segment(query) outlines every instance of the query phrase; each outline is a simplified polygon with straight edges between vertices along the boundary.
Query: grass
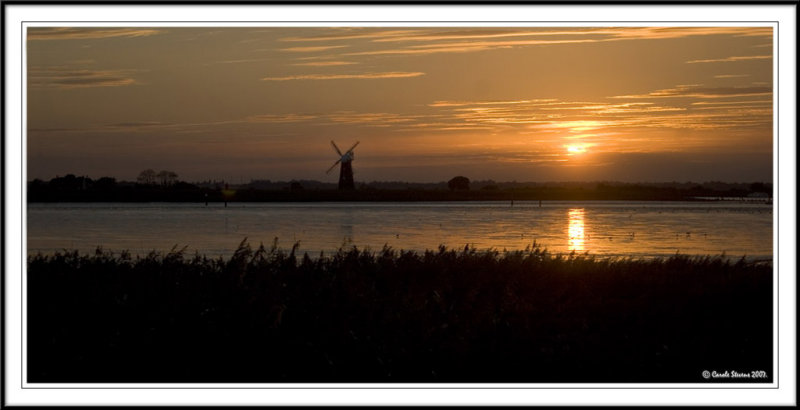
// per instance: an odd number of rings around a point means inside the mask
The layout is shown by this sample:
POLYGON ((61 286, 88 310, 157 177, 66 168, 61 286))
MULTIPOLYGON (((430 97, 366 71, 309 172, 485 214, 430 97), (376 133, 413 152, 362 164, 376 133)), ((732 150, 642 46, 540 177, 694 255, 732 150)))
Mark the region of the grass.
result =
POLYGON ((423 252, 342 248, 337 253, 313 258, 277 247, 252 249, 245 240, 229 259, 185 255, 185 249, 139 256, 98 250, 92 255, 80 255, 76 250, 28 257, 28 382, 106 382, 269 383, 273 382, 328 383, 374 382, 537 383, 546 382, 595 383, 703 383, 702 371, 766 371, 772 381, 772 267, 768 264, 679 255, 661 259, 596 259, 588 255, 554 255, 538 247, 516 252, 443 248, 423 252))

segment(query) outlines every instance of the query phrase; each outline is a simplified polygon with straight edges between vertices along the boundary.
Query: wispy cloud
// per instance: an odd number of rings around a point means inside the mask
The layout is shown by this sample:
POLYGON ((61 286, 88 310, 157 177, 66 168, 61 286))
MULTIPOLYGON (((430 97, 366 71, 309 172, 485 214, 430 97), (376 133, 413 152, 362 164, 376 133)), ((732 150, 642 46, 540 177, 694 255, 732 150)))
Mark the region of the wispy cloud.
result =
MULTIPOLYGON (((752 36, 772 38, 772 27, 598 27, 582 28, 491 28, 479 29, 445 28, 393 30, 378 30, 366 28, 333 29, 331 33, 300 37, 288 37, 279 40, 287 42, 326 42, 334 44, 338 41, 362 39, 357 49, 344 55, 353 56, 399 55, 421 55, 426 54, 475 52, 498 48, 607 42, 614 41, 652 40, 715 35, 752 36), (374 48, 384 44, 393 44, 390 48, 374 48)), ((336 46, 326 45, 319 50, 312 47, 302 47, 284 50, 303 50, 316 51, 325 50, 336 46)))
POLYGON ((126 86, 136 84, 136 80, 130 75, 136 70, 100 70, 76 69, 65 67, 52 67, 48 68, 31 68, 28 72, 28 80, 29 86, 37 88, 51 88, 68 89, 94 87, 113 87, 126 86))
POLYGON ((417 42, 428 41, 490 39, 516 37, 568 36, 580 36, 602 34, 606 34, 603 32, 576 30, 567 30, 561 29, 551 30, 547 29, 525 30, 520 30, 476 29, 471 30, 439 31, 412 31, 403 33, 403 35, 394 35, 375 38, 373 42, 417 42))
MULTIPOLYGON (((621 27, 611 28, 610 32, 615 38, 626 39, 663 39, 682 38, 696 36, 723 35, 728 35, 771 38, 773 33, 771 27, 695 27, 681 26, 683 27, 621 27)), ((607 29, 601 29, 598 31, 609 30, 607 29)))
POLYGON ((473 105, 499 105, 520 104, 549 103, 556 102, 556 99, 536 99, 532 100, 522 100, 500 101, 435 101, 427 105, 430 107, 453 107, 473 105))
POLYGON ((265 114, 251 116, 246 118, 244 122, 255 124, 273 124, 296 123, 303 123, 311 125, 324 125, 329 126, 334 125, 347 126, 388 128, 408 124, 414 124, 427 117, 418 115, 411 115, 398 113, 376 112, 336 111, 335 112, 319 113, 299 113, 265 114))
POLYGON ((296 52, 315 52, 341 48, 349 47, 345 45, 330 45, 328 46, 319 46, 297 47, 283 48, 279 51, 296 52))
POLYGON ((406 123, 414 121, 417 117, 406 116, 396 113, 387 113, 383 112, 377 113, 362 113, 350 111, 341 111, 327 115, 327 119, 335 123, 341 123, 376 126, 388 126, 400 123, 406 123))
POLYGON ((363 28, 332 28, 333 32, 319 35, 281 38, 281 41, 296 42, 331 41, 365 39, 375 42, 419 42, 428 41, 488 39, 518 37, 567 36, 592 36, 606 40, 623 39, 627 40, 640 39, 659 39, 714 35, 728 35, 772 37, 772 27, 683 27, 571 27, 549 28, 545 27, 531 28, 481 28, 477 29, 445 28, 390 30, 363 28))
POLYGON ((657 90, 647 94, 629 95, 614 96, 610 98, 642 99, 643 98, 671 98, 680 97, 703 98, 719 98, 768 95, 772 93, 771 87, 704 87, 700 85, 680 85, 673 88, 657 90))
POLYGON ((697 106, 715 106, 730 105, 753 104, 761 104, 772 105, 772 100, 749 100, 745 101, 706 101, 694 102, 690 105, 697 106))
POLYGON ((245 121, 253 123, 289 123, 304 122, 318 118, 318 115, 304 114, 297 114, 291 113, 289 114, 264 114, 247 117, 245 121))
MULTIPOLYGON (((699 130, 722 129, 742 129, 746 127, 770 127, 772 116, 772 108, 770 100, 726 101, 699 101, 685 105, 660 105, 649 102, 632 101, 616 103, 603 102, 565 101, 553 99, 534 100, 480 101, 437 101, 426 105, 430 109, 427 113, 410 114, 383 112, 365 112, 345 111, 316 114, 271 114, 249 117, 248 122, 267 123, 303 122, 321 125, 343 125, 369 127, 382 127, 392 132, 411 133, 461 132, 467 135, 478 133, 503 133, 508 136, 535 135, 536 141, 545 146, 561 146, 565 140, 575 140, 607 147, 639 139, 643 129, 688 129, 699 130)), ((671 142, 662 140, 661 147, 671 142)), ((651 136, 648 141, 657 141, 651 136)))
POLYGON ((499 48, 507 48, 523 46, 542 45, 568 44, 583 43, 593 43, 601 40, 587 39, 572 40, 566 39, 564 40, 528 40, 506 41, 478 41, 447 43, 440 43, 410 46, 405 48, 364 51, 348 53, 343 55, 352 56, 389 55, 417 55, 447 53, 454 53, 473 52, 499 48))
POLYGON ((686 62, 687 64, 704 63, 729 62, 733 62, 753 60, 759 60, 772 59, 772 55, 759 55, 757 56, 735 56, 717 59, 692 60, 686 62))
POLYGON ((317 61, 319 62, 298 63, 292 64, 298 66, 306 66, 325 67, 334 66, 353 65, 358 63, 346 61, 317 61))
MULTIPOLYGON (((530 134, 542 146, 557 149, 567 140, 577 140, 598 145, 595 149, 627 150, 626 143, 641 138, 642 130, 647 130, 648 149, 654 147, 662 150, 669 145, 676 149, 687 142, 669 139, 659 142, 650 130, 662 131, 672 129, 711 130, 723 129, 740 130, 750 127, 768 129, 772 120, 772 107, 769 100, 748 100, 747 104, 739 104, 735 101, 695 101, 703 105, 696 105, 678 100, 667 100, 675 103, 663 104, 637 100, 636 96, 632 96, 631 101, 616 102, 600 101, 593 102, 581 101, 542 100, 496 101, 437 101, 427 106, 442 113, 441 121, 429 124, 436 129, 453 129, 473 127, 488 127, 490 132, 508 135, 521 135, 530 134)), ((765 89, 743 89, 731 88, 703 89, 698 86, 679 86, 669 92, 663 90, 655 91, 653 95, 691 94, 698 98, 708 99, 737 98, 742 95, 753 96, 760 95, 765 89)), ((414 129, 417 124, 412 124, 402 130, 414 129)), ((420 129, 430 130, 420 123, 420 129)), ((635 145, 641 148, 641 140, 635 145)))
POLYGON ((771 28, 737 27, 602 27, 598 28, 559 28, 509 29, 503 30, 491 29, 411 32, 404 35, 393 35, 377 38, 372 41, 377 42, 426 41, 459 40, 481 40, 502 38, 525 37, 581 36, 590 37, 597 41, 640 40, 667 39, 695 36, 718 35, 722 34, 769 37, 772 35, 771 28))
POLYGON ((87 39, 98 39, 118 37, 125 37, 129 38, 136 37, 144 37, 159 34, 165 31, 147 28, 87 28, 69 27, 65 28, 61 27, 57 28, 29 27, 27 31, 27 40, 64 40, 87 39))
POLYGON ((243 59, 223 60, 215 61, 203 64, 205 65, 224 64, 236 64, 251 63, 267 61, 274 60, 271 58, 251 58, 247 59, 243 59))
POLYGON ((168 126, 173 124, 161 122, 153 121, 135 121, 131 122, 126 122, 107 124, 106 126, 112 128, 137 129, 159 127, 168 126))
POLYGON ((400 78, 407 78, 425 75, 423 72, 382 72, 380 73, 341 74, 313 74, 295 75, 280 77, 266 77, 261 79, 264 81, 278 81, 301 80, 329 80, 352 79, 377 79, 400 78))
POLYGON ((329 33, 324 34, 300 37, 289 37, 281 38, 280 41, 291 42, 337 41, 342 40, 365 39, 379 39, 398 36, 406 36, 412 33, 418 33, 423 31, 417 30, 410 30, 406 29, 398 30, 378 30, 367 28, 331 28, 329 33))
POLYGON ((721 75, 715 75, 714 78, 724 79, 729 78, 736 78, 747 77, 751 76, 748 74, 723 74, 721 75))
POLYGON ((427 132, 454 131, 458 131, 462 132, 469 131, 491 131, 495 130, 495 127, 488 125, 484 125, 444 121, 442 122, 423 122, 412 124, 408 124, 404 126, 394 129, 394 131, 403 132, 418 132, 422 131, 427 132))

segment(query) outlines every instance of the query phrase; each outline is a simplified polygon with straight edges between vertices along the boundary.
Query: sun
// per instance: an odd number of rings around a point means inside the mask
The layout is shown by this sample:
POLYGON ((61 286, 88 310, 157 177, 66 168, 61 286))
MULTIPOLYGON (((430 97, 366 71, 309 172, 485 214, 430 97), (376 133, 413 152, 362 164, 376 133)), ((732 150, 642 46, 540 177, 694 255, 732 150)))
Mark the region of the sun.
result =
POLYGON ((566 148, 568 153, 571 154, 578 154, 585 153, 587 149, 588 148, 584 145, 567 145, 566 148))

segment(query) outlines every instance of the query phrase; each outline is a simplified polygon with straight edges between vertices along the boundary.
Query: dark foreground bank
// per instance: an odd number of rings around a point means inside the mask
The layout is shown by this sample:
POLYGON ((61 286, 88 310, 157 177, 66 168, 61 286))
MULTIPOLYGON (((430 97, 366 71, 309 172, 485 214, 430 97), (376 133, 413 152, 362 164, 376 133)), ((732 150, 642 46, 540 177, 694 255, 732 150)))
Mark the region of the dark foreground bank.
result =
POLYGON ((644 383, 772 382, 772 266, 741 261, 728 263, 722 258, 677 256, 653 260, 602 260, 584 256, 554 256, 541 249, 506 253, 490 251, 440 249, 423 253, 348 249, 318 258, 300 257, 276 248, 252 250, 244 243, 230 259, 187 256, 178 251, 141 257, 99 251, 92 256, 69 252, 28 258, 28 382, 238 382, 293 382, 546 383, 551 382, 644 383), (703 371, 750 376, 703 378, 703 371))

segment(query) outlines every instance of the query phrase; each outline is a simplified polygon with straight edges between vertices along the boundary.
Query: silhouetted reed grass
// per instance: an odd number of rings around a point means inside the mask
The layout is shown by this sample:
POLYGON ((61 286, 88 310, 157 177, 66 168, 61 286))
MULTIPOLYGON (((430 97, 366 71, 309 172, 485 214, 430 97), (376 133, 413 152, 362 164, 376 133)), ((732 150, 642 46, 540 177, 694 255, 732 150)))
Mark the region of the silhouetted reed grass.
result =
POLYGON ((702 370, 767 371, 772 381, 772 265, 682 254, 660 259, 599 259, 587 254, 554 255, 537 246, 514 252, 445 248, 416 252, 385 248, 374 250, 351 247, 315 257, 297 255, 297 243, 287 252, 275 243, 254 249, 244 240, 230 258, 187 255, 186 248, 138 256, 99 249, 89 256, 70 251, 28 257, 28 373, 30 382, 492 382, 704 382, 702 370))

